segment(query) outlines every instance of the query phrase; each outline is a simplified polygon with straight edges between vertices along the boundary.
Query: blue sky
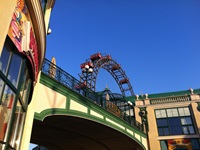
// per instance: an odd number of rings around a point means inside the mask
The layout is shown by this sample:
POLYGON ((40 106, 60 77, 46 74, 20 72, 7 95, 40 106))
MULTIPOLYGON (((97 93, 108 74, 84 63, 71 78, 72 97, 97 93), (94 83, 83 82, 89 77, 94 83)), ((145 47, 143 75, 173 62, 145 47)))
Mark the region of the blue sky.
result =
MULTIPOLYGON (((81 73, 80 66, 92 54, 99 52, 103 54, 110 54, 114 60, 120 64, 128 77, 134 90, 135 94, 171 92, 172 91, 186 90, 190 88, 200 88, 200 0, 153 0, 149 1, 139 0, 57 0, 55 4, 51 18, 50 25, 52 32, 47 38, 47 45, 46 58, 50 60, 54 55, 57 65, 70 74, 79 79, 78 73, 81 73)), ((96 82, 103 88, 107 82, 111 81, 111 75, 101 69, 96 82), (102 83, 104 80, 106 83, 102 83)), ((114 83, 108 87, 113 86, 114 91, 118 89, 118 85, 114 83)))
MULTIPOLYGON (((50 60, 53 55, 56 59, 57 65, 70 74, 79 79, 78 73, 81 73, 80 66, 92 54, 99 52, 103 54, 110 54, 114 60, 120 64, 128 77, 134 90, 135 94, 149 94, 185 90, 192 88, 200 88, 200 1, 198 0, 119 0, 57 0, 55 4, 51 18, 50 25, 52 32, 47 38, 47 45, 46 58, 50 60)), ((120 90, 111 75, 101 69, 98 75, 97 82, 97 88, 102 89, 107 85, 115 92, 120 90)))

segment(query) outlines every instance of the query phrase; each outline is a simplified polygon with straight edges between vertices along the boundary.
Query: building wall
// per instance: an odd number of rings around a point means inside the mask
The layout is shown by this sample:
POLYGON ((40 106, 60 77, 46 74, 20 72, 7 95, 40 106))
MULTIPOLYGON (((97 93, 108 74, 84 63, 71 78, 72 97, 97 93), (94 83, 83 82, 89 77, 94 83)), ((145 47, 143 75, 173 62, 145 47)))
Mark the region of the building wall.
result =
POLYGON ((24 149, 19 147, 24 144, 22 144, 22 134, 26 133, 24 124, 26 114, 28 117, 27 111, 28 105, 31 101, 31 100, 35 85, 37 84, 39 71, 40 71, 45 54, 46 42, 46 26, 48 26, 49 22, 50 13, 54 4, 54 0, 48 0, 45 8, 43 7, 41 2, 46 2, 39 0, 2 0, 0 3, 0 15, 1 19, 0 26, 0 36, 1 34, 0 43, 0 119, 0 150, 15 149, 24 149), (45 9, 51 10, 45 16, 45 9), (45 19, 47 23, 45 25, 45 19))
POLYGON ((16 4, 16 1, 12 0, 7 0, 6 2, 2 0, 1 2, 0 0, 0 16, 1 20, 0 31, 1 38, 0 39, 0 57, 2 52, 3 47, 7 34, 11 20, 16 4))
POLYGON ((150 117, 148 117, 148 123, 149 131, 148 136, 149 140, 149 144, 151 148, 151 149, 155 149, 158 150, 158 147, 160 147, 159 142, 157 142, 157 138, 154 138, 158 136, 158 134, 156 124, 156 120, 154 116, 155 116, 154 113, 154 108, 152 106, 148 106, 150 107, 147 107, 147 110, 148 116, 152 116, 150 117))
POLYGON ((150 98, 146 98, 141 97, 135 101, 136 107, 135 105, 135 110, 136 120, 140 121, 141 120, 141 116, 139 114, 138 109, 144 108, 146 111, 147 115, 147 119, 149 130, 148 132, 149 146, 151 150, 157 149, 155 150, 170 150, 170 145, 168 140, 176 141, 176 143, 180 143, 176 145, 177 144, 172 145, 179 147, 184 139, 189 139, 190 141, 188 145, 189 146, 193 145, 191 144, 190 143, 192 142, 196 142, 196 146, 191 149, 196 149, 200 148, 200 140, 199 142, 200 137, 199 132, 200 134, 200 111, 197 109, 198 105, 197 103, 200 103, 200 95, 199 90, 196 90, 196 93, 192 91, 188 91, 190 92, 189 95, 187 90, 185 94, 183 91, 180 95, 180 91, 177 96, 176 93, 169 95, 165 94, 155 95, 149 95, 150 98), (159 137, 155 111, 156 110, 168 109, 175 108, 182 108, 185 107, 189 107, 191 116, 192 119, 195 132, 194 134, 184 134, 184 133, 176 135, 166 135, 160 136, 159 137), (161 141, 166 143, 167 147, 163 146, 163 148, 161 148, 161 141))

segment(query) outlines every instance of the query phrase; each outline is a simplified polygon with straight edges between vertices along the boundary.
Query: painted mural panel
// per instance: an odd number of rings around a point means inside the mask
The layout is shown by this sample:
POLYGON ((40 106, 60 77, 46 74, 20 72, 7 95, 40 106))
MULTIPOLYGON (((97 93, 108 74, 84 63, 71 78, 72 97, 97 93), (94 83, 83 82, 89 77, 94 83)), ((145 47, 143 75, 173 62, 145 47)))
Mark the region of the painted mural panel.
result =
POLYGON ((8 35, 11 39, 20 53, 24 54, 30 60, 34 74, 35 79, 37 78, 38 72, 38 50, 37 43, 34 32, 34 29, 31 21, 29 12, 24 0, 17 0, 16 2, 16 6, 14 11, 10 26, 8 33, 8 35))

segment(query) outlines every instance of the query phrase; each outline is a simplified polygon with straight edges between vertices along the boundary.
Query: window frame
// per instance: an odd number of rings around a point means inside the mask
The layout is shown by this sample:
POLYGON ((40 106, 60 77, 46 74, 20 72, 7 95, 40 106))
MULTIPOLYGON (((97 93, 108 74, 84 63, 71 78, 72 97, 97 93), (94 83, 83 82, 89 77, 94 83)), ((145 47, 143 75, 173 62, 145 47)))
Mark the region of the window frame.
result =
MULTIPOLYGON (((6 129, 4 133, 3 138, 0 142, 1 145, 5 145, 8 148, 15 149, 16 147, 15 145, 10 143, 11 138, 16 135, 16 133, 20 135, 20 137, 21 137, 22 133, 22 127, 23 129, 26 114, 29 100, 30 100, 30 96, 32 95, 33 81, 33 74, 30 62, 26 56, 19 52, 8 36, 3 47, 3 51, 6 48, 9 53, 9 57, 6 67, 5 65, 6 71, 6 73, 3 73, 3 70, 0 70, 0 79, 2 82, 2 90, 0 94, 0 107, 2 104, 2 99, 5 91, 5 87, 8 86, 10 90, 14 93, 15 97, 13 101, 11 110, 6 129), (19 65, 17 77, 16 86, 12 83, 8 77, 9 72, 11 64, 13 59, 12 58, 14 55, 17 56, 19 61, 19 65), (23 113, 23 118, 22 123, 19 124, 16 119, 17 119, 16 112, 17 114, 18 105, 20 105, 21 112, 23 113), (25 77, 25 81, 27 81, 28 79, 27 90, 23 91, 22 95, 21 93, 22 81, 26 71, 27 69, 27 76, 25 77), (23 94, 25 91, 26 95, 26 99, 24 102, 23 94), (16 123, 16 125, 17 125, 13 131, 13 128, 16 123)), ((20 147, 21 140, 22 139, 20 138, 19 145, 16 145, 20 147)), ((25 89, 24 87, 23 90, 25 89)))
POLYGON ((162 136, 177 135, 191 135, 196 134, 195 125, 192 118, 191 112, 189 107, 188 106, 186 107, 178 107, 170 108, 156 109, 154 110, 155 114, 156 123, 158 132, 158 136, 162 136), (172 119, 177 119, 178 122, 179 120, 179 124, 176 124, 174 127, 171 123, 170 125, 170 120, 172 119), (163 125, 158 123, 162 120, 166 120, 167 124, 168 125, 161 126, 163 125), (176 131, 171 129, 174 128, 179 128, 182 130, 180 131, 176 130, 176 131), (165 115, 161 115, 161 114, 165 114, 160 112, 165 110, 166 118, 165 115), (191 119, 190 120, 190 123, 187 123, 187 118, 191 119), (184 124, 182 120, 185 120, 185 122, 184 124), (181 110, 183 110, 183 113, 181 113, 181 110), (173 111, 175 112, 173 115, 173 111), (175 110, 176 108, 176 112, 175 110), (168 132, 167 130, 168 128, 168 132), (176 132, 178 133, 175 133, 176 132))

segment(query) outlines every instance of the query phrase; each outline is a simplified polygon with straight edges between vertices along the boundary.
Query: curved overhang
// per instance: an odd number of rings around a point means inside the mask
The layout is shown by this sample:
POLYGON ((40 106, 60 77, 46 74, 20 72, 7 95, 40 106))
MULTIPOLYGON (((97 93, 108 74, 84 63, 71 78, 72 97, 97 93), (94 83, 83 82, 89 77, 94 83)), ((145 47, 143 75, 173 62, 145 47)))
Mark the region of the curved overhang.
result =
MULTIPOLYGON (((40 82, 38 85, 38 93, 37 91, 38 98, 34 99, 35 103, 34 116, 34 123, 32 133, 32 138, 31 142, 36 144, 43 145, 52 149, 56 150, 55 147, 60 146, 59 143, 66 143, 65 139, 65 135, 68 135, 69 132, 64 131, 74 129, 72 124, 69 128, 66 126, 69 122, 75 125, 79 125, 81 127, 88 127, 82 131, 78 128, 76 130, 82 133, 86 130, 92 133, 96 132, 95 135, 103 134, 97 130, 100 128, 105 128, 105 135, 110 131, 110 135, 118 133, 119 137, 117 141, 123 140, 122 136, 137 144, 140 149, 147 149, 147 136, 143 131, 141 127, 137 126, 134 121, 130 124, 121 118, 108 111, 103 107, 97 104, 96 101, 90 101, 68 87, 58 82, 52 78, 42 73, 40 77, 40 82), (53 137, 46 141, 42 140, 51 137, 51 135, 55 135, 54 131, 59 128, 62 134, 62 135, 58 133, 58 135, 53 137), (59 141, 53 145, 48 145, 47 141, 54 140, 49 143, 51 143, 60 138, 64 141, 59 141), (41 129, 49 129, 47 130, 42 133, 41 129), (39 97, 43 98, 42 103, 39 97), (51 134, 49 130, 52 130, 51 134), (41 133, 39 136, 37 133, 41 133), (45 133, 49 133, 48 135, 45 133)), ((102 147, 104 144, 98 145, 96 137, 89 136, 84 143, 88 142, 95 147, 98 146, 102 147)), ((80 134, 73 133, 72 137, 68 137, 69 139, 80 134)), ((125 148, 127 150, 129 149, 134 150, 130 144, 129 147, 125 148)), ((87 133, 79 137, 84 139, 85 136, 87 136, 87 133)), ((85 148, 88 146, 82 144, 82 148, 85 148)), ((82 149, 78 147, 72 150, 82 149)), ((113 143, 107 143, 108 146, 113 143)), ((109 149, 115 149, 115 146, 109 149)), ((77 142, 78 142, 79 138, 76 138, 77 142)), ((62 147, 66 147, 63 144, 62 147)), ((106 142, 101 141, 105 144, 106 142)), ((127 142, 124 141, 123 144, 127 142)), ((120 150, 124 148, 119 149, 120 150)), ((59 148, 64 149, 65 148, 59 148)), ((92 149, 87 150, 93 150, 92 149)))
POLYGON ((44 60, 45 55, 46 51, 46 33, 45 28, 44 15, 42 9, 40 0, 25 0, 29 11, 33 26, 36 39, 37 43, 38 51, 38 61, 39 65, 38 66, 39 70, 41 69, 43 60, 44 60))
POLYGON ((92 150, 96 149, 103 150, 123 150, 121 149, 130 150, 144 150, 145 148, 136 141, 132 139, 124 134, 106 125, 83 118, 76 117, 72 116, 59 115, 50 116, 46 117, 43 121, 34 120, 33 128, 31 138, 31 142, 40 145, 47 147, 48 149, 61 150, 69 149, 72 150, 78 150, 82 149, 87 150, 92 150))

